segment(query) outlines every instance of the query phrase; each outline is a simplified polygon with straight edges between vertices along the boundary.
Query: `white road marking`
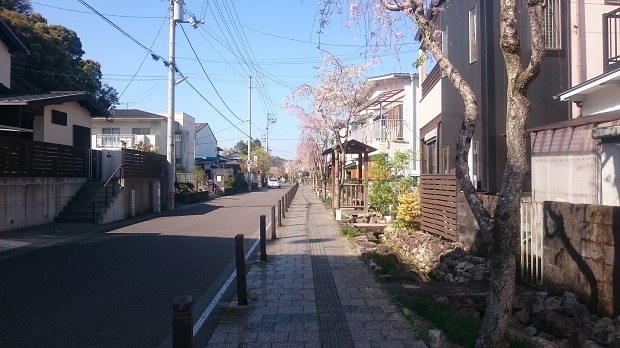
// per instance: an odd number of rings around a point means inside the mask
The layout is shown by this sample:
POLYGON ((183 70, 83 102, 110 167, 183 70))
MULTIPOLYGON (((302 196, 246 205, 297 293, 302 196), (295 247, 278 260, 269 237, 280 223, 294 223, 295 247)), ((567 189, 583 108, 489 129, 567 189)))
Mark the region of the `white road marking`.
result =
MULTIPOLYGON (((237 274, 236 270, 234 270, 218 292, 204 311, 194 324, 193 329, 193 335, 195 336, 207 319, 230 285, 235 278, 237 274)), ((246 262, 252 253, 260 241, 260 236, 251 247, 249 251, 245 255, 246 262)), ((271 221, 266 227, 266 229, 269 229, 271 225, 271 221)))

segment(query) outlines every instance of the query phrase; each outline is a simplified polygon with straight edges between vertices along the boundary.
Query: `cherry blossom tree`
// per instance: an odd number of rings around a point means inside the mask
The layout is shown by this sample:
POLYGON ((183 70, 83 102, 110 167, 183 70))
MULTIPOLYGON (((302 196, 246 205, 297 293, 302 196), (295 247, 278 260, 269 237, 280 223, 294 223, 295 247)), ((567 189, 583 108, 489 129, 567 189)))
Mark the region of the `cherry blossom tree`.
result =
POLYGON ((368 37, 374 40, 374 48, 392 45, 404 37, 404 33, 415 31, 420 33, 422 47, 432 54, 438 65, 461 96, 465 107, 463 121, 457 141, 456 171, 460 186, 480 228, 480 232, 489 247, 491 281, 486 310, 476 347, 506 347, 505 336, 515 288, 516 255, 518 251, 520 222, 520 196, 527 171, 526 122, 530 113, 530 102, 527 97, 528 88, 540 72, 544 55, 543 9, 547 0, 524 0, 525 9, 518 7, 517 0, 501 0, 500 5, 500 30, 499 43, 506 66, 507 84, 506 126, 507 160, 496 206, 492 216, 483 205, 469 176, 468 154, 479 113, 476 96, 453 64, 443 53, 431 19, 441 12, 444 6, 450 6, 450 1, 434 0, 428 2, 424 0, 322 0, 323 7, 321 25, 328 25, 331 16, 348 10, 349 24, 363 21, 362 25, 372 27, 368 37), (529 39, 531 52, 527 60, 521 59, 521 34, 518 30, 519 12, 524 12, 523 18, 529 22, 529 39), (405 26, 403 20, 411 20, 414 25, 405 26))
POLYGON ((323 190, 321 193, 322 197, 326 197, 326 158, 321 154, 330 146, 330 132, 324 127, 319 127, 320 123, 312 123, 308 121, 317 120, 316 114, 311 115, 305 114, 302 110, 298 115, 302 121, 300 143, 297 149, 297 155, 298 167, 303 171, 307 171, 312 172, 314 177, 322 183, 323 190))
MULTIPOLYGON (((345 65, 337 58, 326 51, 322 51, 323 65, 318 68, 317 79, 317 85, 313 86, 306 84, 299 86, 291 95, 286 98, 285 103, 289 110, 296 114, 306 126, 306 132, 302 132, 302 136, 311 136, 312 131, 318 131, 323 136, 328 135, 333 146, 338 149, 331 155, 336 156, 337 174, 336 185, 333 189, 333 208, 339 209, 342 189, 345 179, 345 149, 348 138, 348 128, 356 113, 357 108, 368 98, 368 89, 365 83, 365 76, 368 65, 345 65)), ((308 140, 307 145, 313 144, 327 148, 328 143, 320 138, 313 141, 308 140)))

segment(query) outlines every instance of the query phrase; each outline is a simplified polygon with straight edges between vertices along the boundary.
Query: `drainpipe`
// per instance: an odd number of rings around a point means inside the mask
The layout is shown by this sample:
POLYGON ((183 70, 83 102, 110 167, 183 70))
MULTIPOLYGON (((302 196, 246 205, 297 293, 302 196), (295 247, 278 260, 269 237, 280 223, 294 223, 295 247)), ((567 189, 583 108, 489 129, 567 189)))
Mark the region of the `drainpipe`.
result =
MULTIPOLYGON (((417 149, 416 142, 419 138, 418 119, 417 121, 418 114, 416 106, 417 106, 417 94, 415 93, 414 78, 414 74, 410 73, 411 92, 412 102, 412 132, 411 145, 411 149, 415 154, 417 149)), ((411 172, 412 175, 419 166, 418 160, 412 161, 411 172)), ((420 158, 417 155, 416 158, 420 158)))
MULTIPOLYGON (((583 33, 585 36, 585 31, 582 27, 582 1, 577 0, 575 3, 575 22, 573 27, 575 31, 575 48, 576 52, 575 69, 571 82, 574 81, 573 86, 578 85, 584 81, 583 56, 582 56, 585 51, 584 46, 584 41, 582 35, 583 33)), ((573 118, 582 116, 581 112, 582 108, 574 102, 572 105, 572 110, 573 118)))
POLYGON ((435 174, 441 174, 442 172, 440 164, 442 163, 441 158, 442 160, 441 151, 440 149, 443 147, 443 137, 441 131, 441 127, 442 121, 438 121, 437 130, 437 144, 436 148, 437 168, 437 173, 435 174))

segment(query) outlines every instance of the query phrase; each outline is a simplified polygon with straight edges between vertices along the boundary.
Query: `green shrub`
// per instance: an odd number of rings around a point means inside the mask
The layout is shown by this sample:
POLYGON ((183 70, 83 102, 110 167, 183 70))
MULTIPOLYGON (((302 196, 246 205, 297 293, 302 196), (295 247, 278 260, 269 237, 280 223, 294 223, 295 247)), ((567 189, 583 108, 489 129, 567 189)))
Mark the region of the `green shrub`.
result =
POLYGON ((322 203, 326 206, 331 207, 332 205, 332 201, 331 197, 324 197, 326 198, 322 198, 322 203))
POLYGON ((479 320, 458 312, 453 306, 448 303, 441 303, 425 297, 417 297, 407 302, 405 306, 426 319, 431 322, 433 326, 440 329, 451 339, 456 343, 465 347, 474 347, 481 327, 481 321, 479 320))
POLYGON ((385 215, 391 214, 391 209, 396 205, 398 196, 398 192, 394 188, 389 181, 382 179, 377 180, 373 180, 370 184, 368 196, 369 205, 372 210, 379 212, 385 215))
POLYGON ((399 270, 400 268, 398 264, 394 262, 394 260, 376 251, 372 251, 372 259, 373 259, 377 260, 377 262, 382 269, 387 272, 394 272, 399 270))
POLYGON ((346 237, 357 237, 362 235, 362 233, 352 226, 348 225, 344 225, 340 227, 340 234, 346 237))

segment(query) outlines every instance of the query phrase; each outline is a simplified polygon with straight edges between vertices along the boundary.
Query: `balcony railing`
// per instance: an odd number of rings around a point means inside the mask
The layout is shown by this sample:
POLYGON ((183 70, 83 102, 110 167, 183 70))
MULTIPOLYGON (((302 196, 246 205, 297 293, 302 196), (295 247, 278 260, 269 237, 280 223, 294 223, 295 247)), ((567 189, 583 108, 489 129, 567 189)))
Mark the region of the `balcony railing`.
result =
POLYGON ((150 145, 157 146, 157 135, 145 135, 123 134, 96 134, 96 148, 133 148, 137 143, 141 142, 145 145, 150 145))
POLYGON ((370 143, 375 141, 400 140, 405 140, 405 132, 411 132, 409 125, 404 119, 383 119, 381 120, 377 120, 352 131, 350 137, 363 143, 370 143))
POLYGON ((604 66, 604 70, 608 71, 618 66, 620 62, 620 8, 616 9, 616 10, 603 14, 603 24, 604 66))

